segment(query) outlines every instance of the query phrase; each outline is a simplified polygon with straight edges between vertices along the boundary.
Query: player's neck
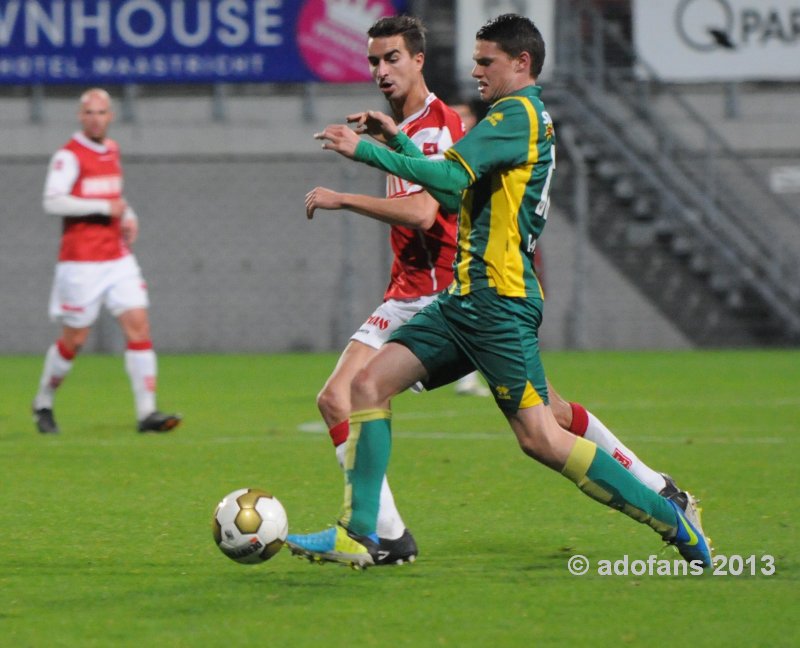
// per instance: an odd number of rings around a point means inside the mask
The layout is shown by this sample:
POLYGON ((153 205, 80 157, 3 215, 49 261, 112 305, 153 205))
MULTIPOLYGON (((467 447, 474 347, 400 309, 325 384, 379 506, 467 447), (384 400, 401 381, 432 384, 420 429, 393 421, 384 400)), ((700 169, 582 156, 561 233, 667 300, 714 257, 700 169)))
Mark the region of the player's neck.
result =
POLYGON ((84 131, 82 133, 84 137, 90 141, 98 145, 104 145, 106 139, 105 135, 98 137, 93 137, 89 135, 84 131))
POLYGON ((390 101, 391 106, 394 118, 398 123, 403 121, 412 115, 420 111, 424 106, 430 91, 423 82, 415 87, 408 95, 401 99, 390 101))

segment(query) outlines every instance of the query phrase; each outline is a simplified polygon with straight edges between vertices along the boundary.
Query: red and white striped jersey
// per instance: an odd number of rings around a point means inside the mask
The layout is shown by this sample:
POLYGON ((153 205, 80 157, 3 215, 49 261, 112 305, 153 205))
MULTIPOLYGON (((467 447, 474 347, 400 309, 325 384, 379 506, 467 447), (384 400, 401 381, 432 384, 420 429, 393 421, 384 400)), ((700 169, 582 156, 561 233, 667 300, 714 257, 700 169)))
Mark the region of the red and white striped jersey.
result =
MULTIPOLYGON (((123 178, 118 145, 114 140, 107 139, 101 144, 97 144, 81 133, 77 133, 52 158, 45 186, 45 198, 66 195, 84 199, 109 200, 121 198, 123 192, 123 178)), ((131 252, 122 239, 120 218, 109 218, 107 213, 99 212, 95 214, 69 216, 63 217, 63 230, 58 261, 109 261, 125 256, 131 252)))
MULTIPOLYGON (((434 294, 444 290, 452 281, 453 270, 452 266, 456 250, 457 216, 440 210, 433 226, 425 231, 399 226, 391 226, 391 244, 394 256, 389 285, 383 298, 405 299, 434 294)), ((432 93, 427 97, 424 107, 401 123, 400 127, 429 159, 442 159, 444 151, 464 135, 463 124, 459 115, 432 93)), ((422 187, 392 175, 387 177, 387 198, 396 198, 423 191, 422 187)))

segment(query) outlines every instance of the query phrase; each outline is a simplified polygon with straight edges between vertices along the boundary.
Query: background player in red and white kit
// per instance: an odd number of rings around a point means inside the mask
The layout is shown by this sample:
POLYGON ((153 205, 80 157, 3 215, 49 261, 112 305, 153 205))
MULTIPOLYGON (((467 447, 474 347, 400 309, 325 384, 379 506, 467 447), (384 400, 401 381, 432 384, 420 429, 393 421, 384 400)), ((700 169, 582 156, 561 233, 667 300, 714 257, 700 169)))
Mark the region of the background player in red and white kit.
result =
MULTIPOLYGON (((455 254, 456 215, 444 212, 436 200, 420 187, 394 176, 388 176, 386 198, 337 192, 318 186, 306 195, 307 217, 312 218, 316 209, 346 209, 391 225, 391 243, 394 256, 389 284, 383 302, 352 336, 317 399, 318 407, 327 426, 340 464, 346 467, 345 444, 349 432, 350 386, 353 377, 376 353, 396 328, 437 297, 452 281, 452 265, 455 254)), ((394 119, 424 154, 433 159, 442 159, 444 151, 464 134, 460 116, 428 90, 422 71, 425 55, 425 30, 418 18, 406 16, 381 18, 368 31, 368 62, 375 82, 389 103, 394 119)), ((396 508, 388 483, 383 479, 378 524, 382 564, 413 560, 417 554, 417 546, 396 508)))
POLYGON ((111 98, 105 90, 94 88, 81 95, 78 115, 82 130, 74 135, 52 158, 45 185, 43 203, 47 214, 63 218, 63 230, 49 306, 50 318, 62 325, 61 336, 47 351, 38 391, 33 402, 34 420, 40 433, 59 433, 53 414, 53 404, 56 390, 70 371, 74 358, 85 342, 102 306, 106 307, 117 319, 126 338, 125 365, 134 395, 138 432, 167 432, 182 421, 179 415, 162 413, 156 409, 157 360, 150 337, 147 289, 138 264, 130 249, 138 234, 138 219, 123 196, 123 177, 118 144, 105 136, 113 118, 111 98))

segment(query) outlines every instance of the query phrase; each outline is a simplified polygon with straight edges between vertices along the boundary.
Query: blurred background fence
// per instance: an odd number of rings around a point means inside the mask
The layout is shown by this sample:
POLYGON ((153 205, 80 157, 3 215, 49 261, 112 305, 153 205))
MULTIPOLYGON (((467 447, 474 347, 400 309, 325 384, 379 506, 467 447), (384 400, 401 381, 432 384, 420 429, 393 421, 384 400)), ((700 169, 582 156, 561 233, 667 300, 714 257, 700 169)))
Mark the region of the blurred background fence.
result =
MULTIPOLYGON (((536 18, 549 44, 543 98, 564 133, 549 222, 542 241, 547 298, 542 340, 545 348, 656 348, 796 344, 800 255, 800 99, 800 67, 793 78, 667 80, 637 52, 634 34, 637 14, 656 5, 619 0, 436 0, 393 4, 421 16, 430 27, 426 73, 431 89, 451 103, 474 96, 468 59, 475 30, 488 17, 511 9, 536 18), (735 234, 722 236, 719 228, 739 223, 735 234)), ((385 107, 370 82, 324 79, 284 41, 275 74, 297 74, 280 82, 202 78, 150 81, 117 77, 81 82, 49 78, 14 79, 14 75, 35 68, 13 67, 8 51, 25 50, 22 3, 3 3, 0 15, 10 47, 0 54, 0 353, 40 353, 56 333, 45 313, 61 225, 41 212, 41 192, 49 156, 76 130, 76 97, 85 86, 103 83, 115 97, 118 119, 110 134, 122 144, 127 196, 141 218, 141 234, 135 250, 151 289, 153 333, 160 350, 182 352, 230 352, 337 349, 381 300, 391 259, 386 226, 347 212, 320 212, 312 222, 304 218, 303 197, 314 185, 379 196, 384 189, 382 174, 320 150, 311 134, 354 110, 385 107)), ((302 38, 303 24, 333 4, 365 23, 390 0, 328 3, 320 0, 248 4, 284 18, 282 36, 302 38)), ((122 344, 114 323, 104 316, 91 337, 90 350, 117 350, 122 344)), ((712 11, 718 3, 664 1, 673 11, 712 11)), ((797 54, 800 38, 787 26, 781 45, 797 54)), ((743 0, 728 0, 732 13, 748 11, 743 0)), ((350 53, 351 71, 367 67, 350 53)), ((54 3, 38 0, 44 12, 54 3)))

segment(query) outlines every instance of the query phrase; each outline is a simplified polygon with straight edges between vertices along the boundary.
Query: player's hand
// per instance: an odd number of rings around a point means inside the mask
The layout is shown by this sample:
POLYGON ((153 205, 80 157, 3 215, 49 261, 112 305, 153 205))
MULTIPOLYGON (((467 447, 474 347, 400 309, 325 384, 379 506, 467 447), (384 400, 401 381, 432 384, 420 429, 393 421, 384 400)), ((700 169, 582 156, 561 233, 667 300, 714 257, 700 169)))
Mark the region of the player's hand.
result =
POLYGON ((127 202, 124 198, 118 198, 109 200, 110 205, 110 209, 109 216, 112 218, 121 218, 125 212, 128 206, 127 202))
POLYGON ((305 201, 306 213, 308 220, 313 219, 315 209, 322 209, 333 210, 342 208, 342 203, 341 194, 323 187, 316 187, 306 194, 305 201))
POLYGON ((122 238, 126 245, 131 246, 134 244, 138 237, 138 220, 135 218, 123 218, 121 222, 121 230, 122 238))
POLYGON ((346 117, 348 123, 356 123, 355 132, 359 134, 367 134, 383 144, 396 135, 399 129, 393 118, 379 111, 368 111, 351 114, 346 117))
POLYGON ((355 150, 360 140, 359 136, 349 127, 346 125, 328 125, 322 132, 313 134, 315 139, 323 140, 322 148, 328 150, 332 150, 350 159, 354 157, 355 150))

